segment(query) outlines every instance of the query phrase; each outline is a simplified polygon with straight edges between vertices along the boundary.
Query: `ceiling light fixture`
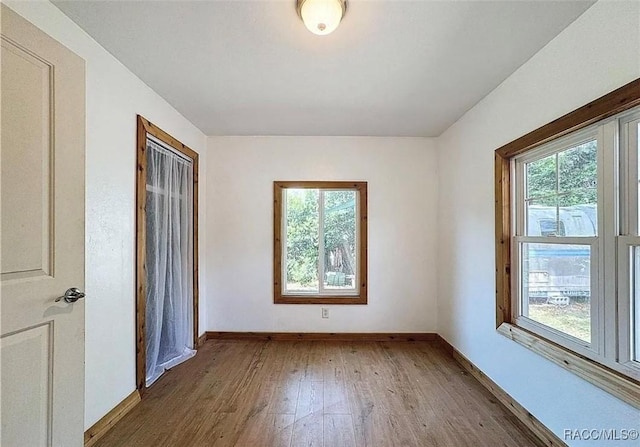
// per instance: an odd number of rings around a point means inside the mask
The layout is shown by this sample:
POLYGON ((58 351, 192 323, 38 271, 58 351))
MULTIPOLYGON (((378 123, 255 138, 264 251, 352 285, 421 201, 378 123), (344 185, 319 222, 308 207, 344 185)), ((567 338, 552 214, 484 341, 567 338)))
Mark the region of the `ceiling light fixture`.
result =
POLYGON ((296 6, 298 14, 304 23, 308 30, 317 35, 327 35, 334 31, 338 26, 346 11, 347 5, 347 0, 297 0, 296 6))

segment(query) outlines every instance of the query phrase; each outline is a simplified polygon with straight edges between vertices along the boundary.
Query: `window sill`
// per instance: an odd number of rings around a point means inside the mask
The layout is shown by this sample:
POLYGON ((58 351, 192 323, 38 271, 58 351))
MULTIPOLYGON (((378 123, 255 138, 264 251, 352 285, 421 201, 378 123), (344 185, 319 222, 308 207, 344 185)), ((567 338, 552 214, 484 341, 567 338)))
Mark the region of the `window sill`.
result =
POLYGON ((320 304, 343 305, 367 305, 367 299, 366 295, 355 296, 353 295, 287 295, 276 295, 274 298, 274 304, 320 304))
POLYGON ((640 383, 608 368, 594 361, 581 356, 524 329, 509 323, 503 323, 496 329, 500 334, 524 346, 596 386, 602 389, 636 408, 640 408, 640 383))

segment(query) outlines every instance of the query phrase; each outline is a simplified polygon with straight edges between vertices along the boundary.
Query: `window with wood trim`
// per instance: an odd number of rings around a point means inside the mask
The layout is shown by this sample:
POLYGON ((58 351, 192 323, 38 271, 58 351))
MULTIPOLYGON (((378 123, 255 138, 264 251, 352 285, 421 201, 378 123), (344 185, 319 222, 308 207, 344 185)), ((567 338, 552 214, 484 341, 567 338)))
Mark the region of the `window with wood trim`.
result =
POLYGON ((501 148, 496 151, 496 222, 497 322, 499 332, 524 345, 635 406, 640 408, 640 179, 638 166, 640 158, 640 83, 639 79, 501 148))
POLYGON ((282 304, 367 304, 367 227, 366 223, 367 209, 367 182, 332 182, 310 181, 293 182, 277 181, 274 185, 274 302, 282 304))

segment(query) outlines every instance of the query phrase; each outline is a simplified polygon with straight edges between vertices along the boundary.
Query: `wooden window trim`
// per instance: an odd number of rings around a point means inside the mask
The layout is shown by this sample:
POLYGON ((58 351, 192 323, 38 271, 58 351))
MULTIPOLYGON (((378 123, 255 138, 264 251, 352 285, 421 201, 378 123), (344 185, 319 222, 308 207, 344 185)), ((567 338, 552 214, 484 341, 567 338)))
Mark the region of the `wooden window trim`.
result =
POLYGON ((198 179, 199 167, 198 154, 187 146, 141 116, 137 114, 137 168, 136 191, 136 386, 141 395, 146 391, 146 358, 145 335, 146 289, 146 176, 147 157, 146 150, 147 135, 151 135, 193 161, 193 345, 196 350, 198 346, 199 304, 199 285, 198 246, 198 179))
POLYGON ((338 305, 357 304, 367 304, 367 182, 331 181, 275 181, 273 185, 274 191, 274 304, 333 304, 338 305), (299 295, 283 294, 281 281, 282 275, 282 243, 281 239, 282 215, 282 203, 283 190, 288 188, 329 189, 356 189, 359 193, 359 279, 359 289, 357 295, 299 295))
POLYGON ((635 407, 640 409, 640 382, 554 343, 539 335, 517 326, 512 316, 511 273, 512 202, 511 193, 512 189, 510 165, 512 158, 548 142, 640 105, 640 78, 639 78, 499 148, 495 152, 495 215, 496 299, 496 326, 499 333, 524 346, 635 407))

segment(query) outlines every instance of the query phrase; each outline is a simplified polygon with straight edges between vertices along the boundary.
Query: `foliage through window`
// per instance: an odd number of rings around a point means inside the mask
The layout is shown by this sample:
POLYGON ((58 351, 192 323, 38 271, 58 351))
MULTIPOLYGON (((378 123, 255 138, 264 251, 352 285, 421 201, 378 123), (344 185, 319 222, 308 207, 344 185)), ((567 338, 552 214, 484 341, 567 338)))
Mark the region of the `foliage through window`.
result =
POLYGON ((274 302, 279 303, 315 303, 366 304, 366 182, 274 182, 274 221, 274 302))

